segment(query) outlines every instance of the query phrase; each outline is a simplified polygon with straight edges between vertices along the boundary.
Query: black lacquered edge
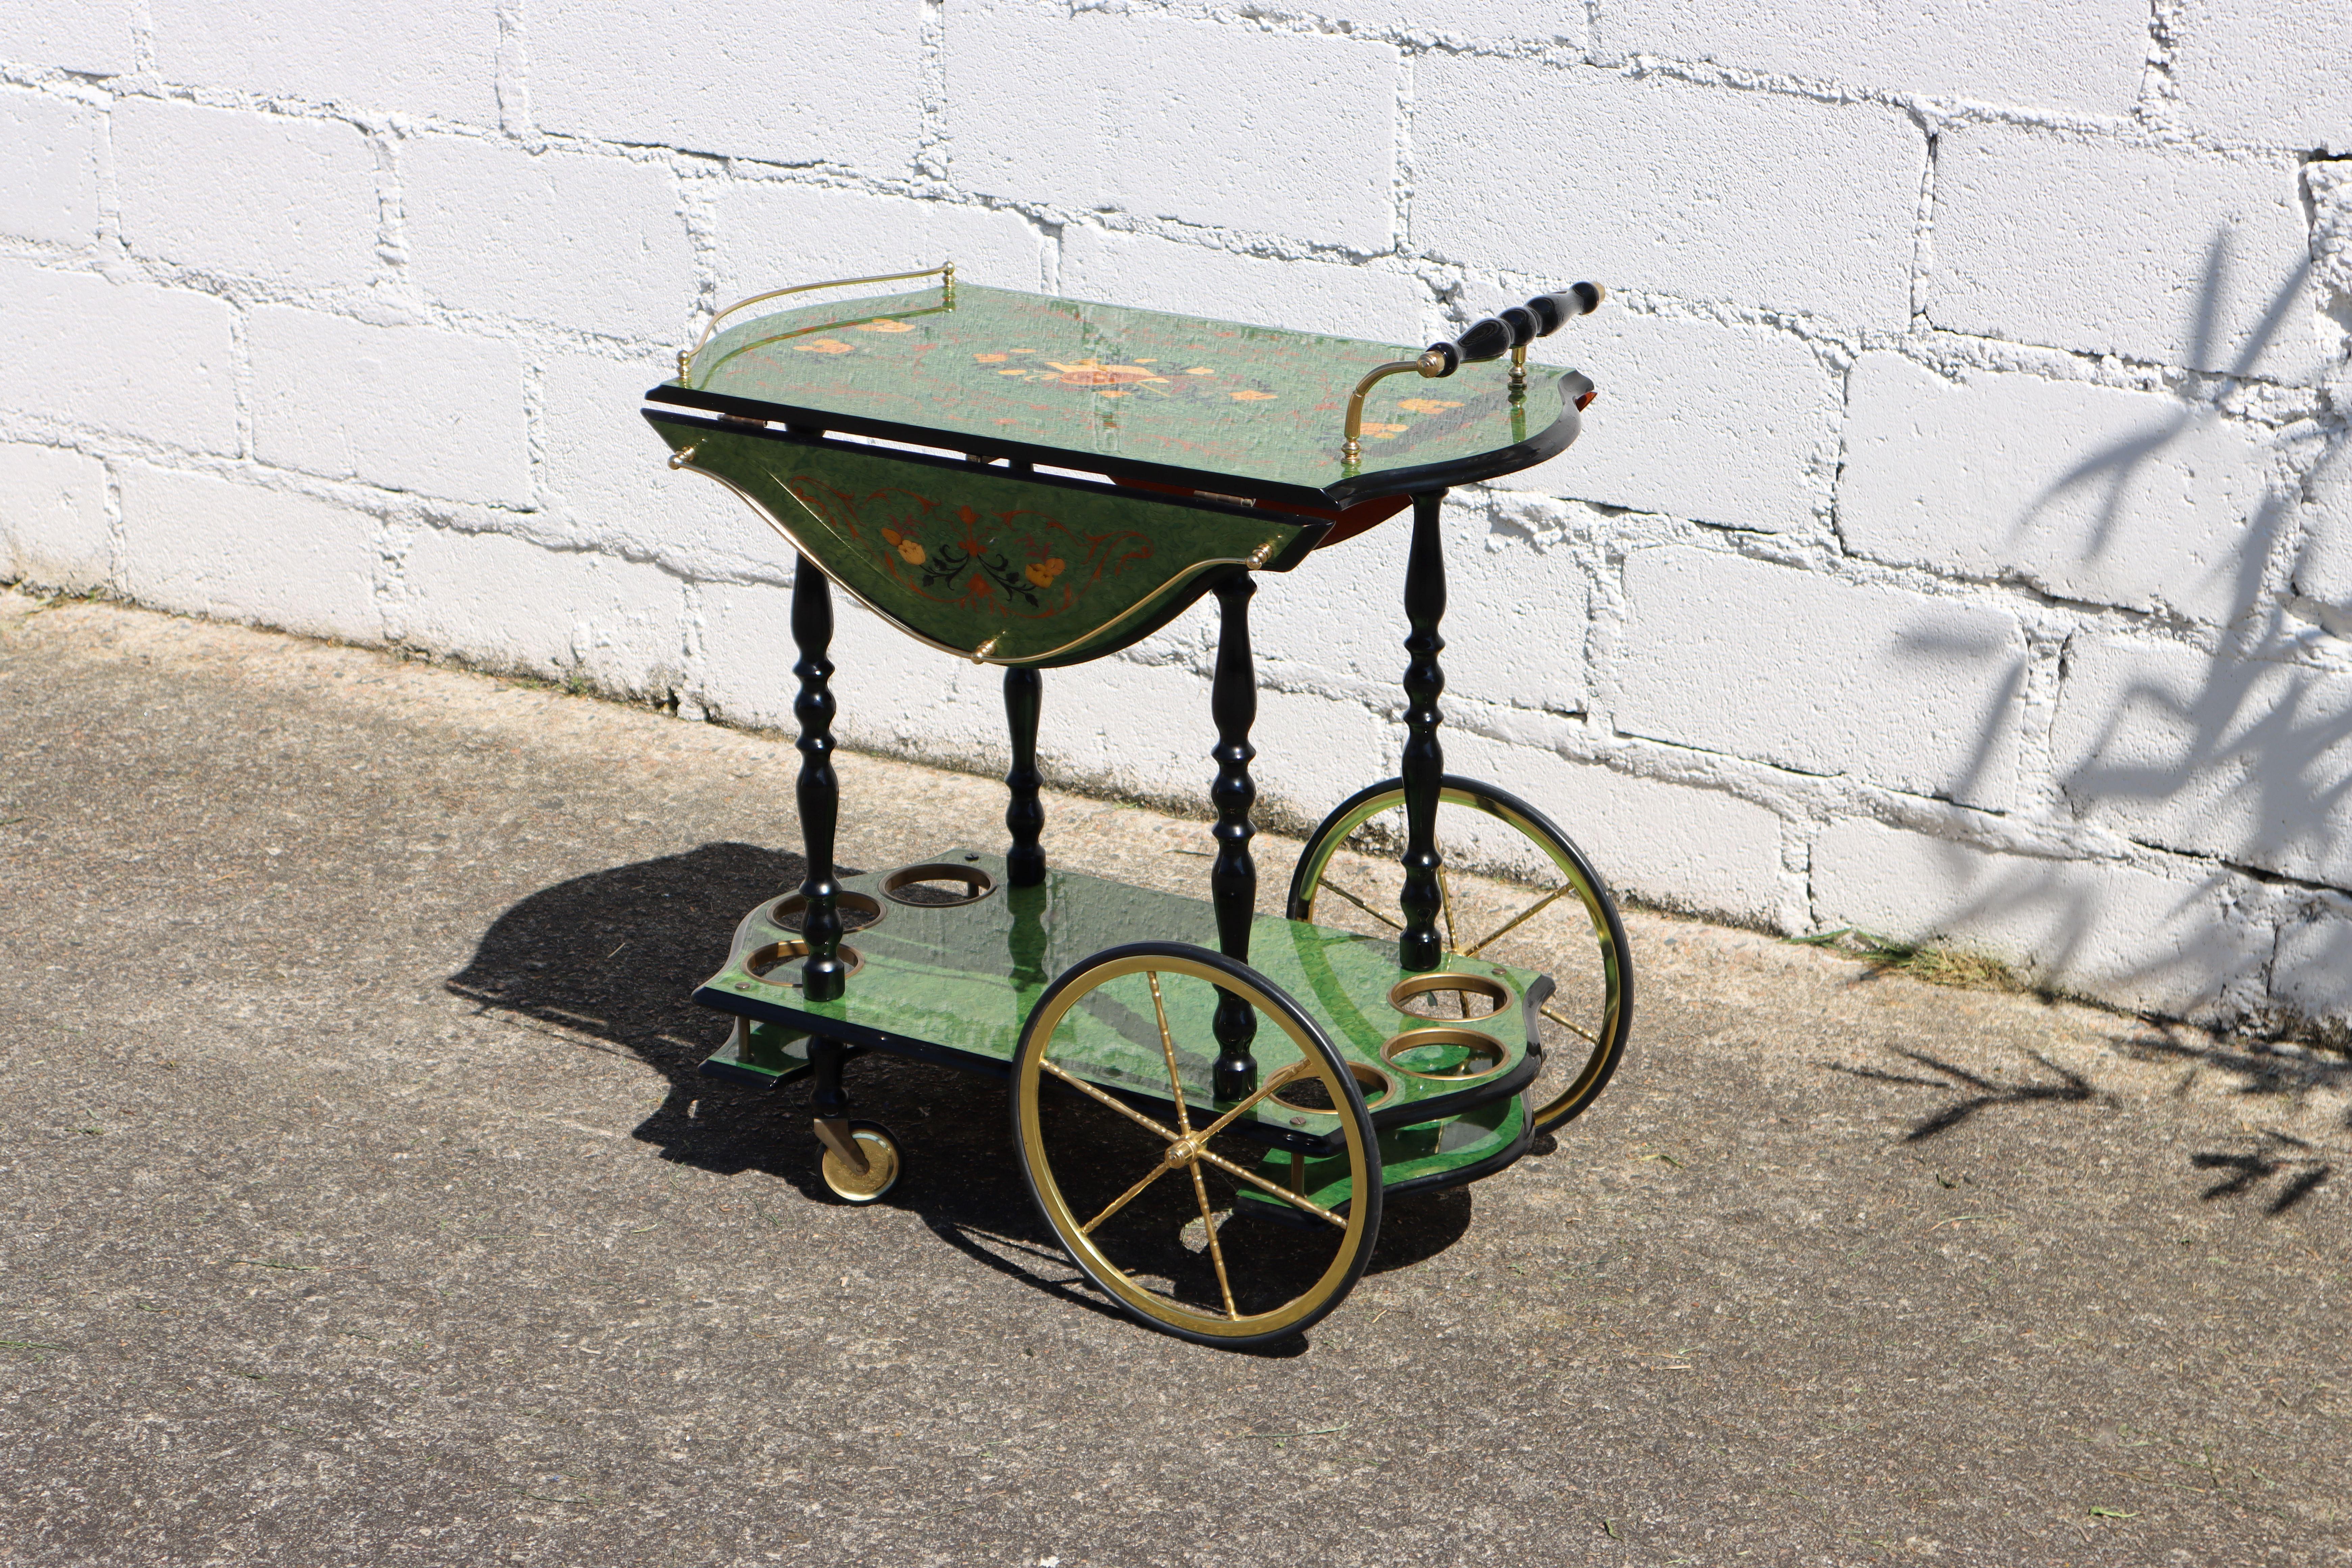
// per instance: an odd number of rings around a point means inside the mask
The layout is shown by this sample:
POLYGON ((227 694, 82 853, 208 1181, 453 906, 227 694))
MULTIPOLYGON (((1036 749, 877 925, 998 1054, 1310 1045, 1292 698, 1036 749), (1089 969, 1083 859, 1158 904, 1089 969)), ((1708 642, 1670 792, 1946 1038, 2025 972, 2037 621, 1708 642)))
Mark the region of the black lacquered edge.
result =
POLYGON ((1570 371, 1549 384, 1558 389, 1562 398, 1559 416, 1552 425, 1521 441, 1478 457, 1409 468, 1382 469, 1338 481, 1324 491, 1342 507, 1376 497, 1443 489, 1500 478, 1540 464, 1566 450, 1580 435, 1580 417, 1573 400, 1593 390, 1593 383, 1580 373, 1570 371))
POLYGON ((696 1004, 719 1011, 785 1026, 838 1040, 854 1047, 864 1047, 1003 1079, 1010 1077, 1010 1064, 1003 1059, 872 1028, 706 985, 698 989, 690 999, 696 1004))
POLYGON ((1492 1154, 1464 1165, 1384 1185, 1384 1194, 1391 1196, 1465 1185, 1507 1168, 1526 1155, 1534 1138, 1534 1118, 1532 1110, 1523 1110, 1521 1131, 1512 1142, 1492 1154))
POLYGON ((698 1070, 700 1075, 755 1089, 771 1089, 809 1075, 814 1070, 813 1064, 806 1063, 777 1073, 768 1073, 721 1059, 715 1055, 700 1062, 698 1070))
POLYGON ((1478 1079, 1455 1091, 1409 1101, 1372 1110, 1370 1116, 1376 1129, 1411 1126, 1459 1115, 1523 1090, 1540 1069, 1540 1052, 1530 1052, 1513 1067, 1478 1079))
MULTIPOLYGON (((1010 1060, 954 1048, 916 1037, 863 1026, 707 985, 698 989, 690 998, 695 1004, 723 1012, 780 1024, 838 1039, 855 1047, 867 1047, 1003 1079, 1010 1078, 1010 1060)), ((1339 1152, 1345 1146, 1339 1131, 1322 1135, 1244 1121, 1227 1129, 1233 1135, 1284 1150, 1324 1158, 1339 1152)), ((1172 1100, 1113 1085, 1097 1083, 1094 1086, 1146 1113, 1171 1122, 1176 1116, 1172 1100)))
MULTIPOLYGON (((1259 521, 1279 522, 1309 535, 1308 547, 1333 525, 1323 520, 1261 509, 1212 497, 1176 495, 1119 488, 1110 482, 990 467, 979 468, 962 459, 933 451, 920 452, 826 440, 824 436, 764 426, 749 426, 718 418, 695 418, 647 408, 640 411, 649 424, 767 440, 787 445, 836 450, 959 473, 984 472, 1041 486, 1218 513, 1259 521)), ((1272 563, 1302 556, 1305 552, 1286 545, 1262 570, 1287 570, 1272 563)), ((935 438, 922 444, 937 447, 935 438)))
MULTIPOLYGON (((747 399, 664 382, 643 395, 649 403, 849 433, 992 458, 1003 458, 1311 507, 1345 507, 1357 501, 1482 481, 1535 466, 1567 449, 1581 431, 1574 400, 1593 389, 1590 378, 1571 370, 1551 384, 1562 397, 1559 418, 1528 439, 1472 458, 1408 468, 1381 468, 1349 476, 1319 489, 1052 447, 1037 446, 979 434, 941 430, 817 408, 747 399)), ((1333 448, 1339 443, 1335 421, 1333 448)))
MULTIPOLYGON (((1533 1111, 1523 1111, 1521 1130, 1516 1138, 1493 1153, 1465 1164, 1396 1182, 1382 1180, 1383 1199, 1469 1184, 1507 1168, 1527 1155, 1535 1137, 1533 1111)), ((1255 1192, 1245 1192, 1246 1206, 1237 1206, 1236 1213, 1303 1230, 1311 1228, 1313 1222, 1279 1201, 1255 1192)), ((1345 1216, 1353 1200, 1346 1200, 1333 1206, 1333 1212, 1345 1216)))

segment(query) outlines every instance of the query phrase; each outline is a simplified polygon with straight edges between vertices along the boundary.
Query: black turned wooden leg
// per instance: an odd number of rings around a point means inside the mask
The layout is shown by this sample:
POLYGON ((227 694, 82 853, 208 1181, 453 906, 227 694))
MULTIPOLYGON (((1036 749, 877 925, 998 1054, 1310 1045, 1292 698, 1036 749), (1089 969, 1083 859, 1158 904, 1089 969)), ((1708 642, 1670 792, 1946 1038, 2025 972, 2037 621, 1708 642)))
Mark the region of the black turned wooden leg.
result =
MULTIPOLYGON (((1217 587, 1221 633, 1212 690, 1212 713, 1219 739, 1212 755, 1219 767, 1210 795, 1217 814, 1213 833, 1217 847, 1211 871, 1211 892, 1223 953, 1245 963, 1256 900, 1256 871, 1249 846, 1255 832, 1252 815, 1256 791, 1248 768, 1256 752, 1249 739, 1257 707, 1248 623, 1248 604, 1255 590, 1254 580, 1244 573, 1217 587)), ((1256 1010, 1238 996, 1221 991, 1212 1027, 1221 1049, 1213 1075, 1213 1092, 1223 1101, 1245 1098, 1256 1086, 1256 1067, 1249 1048, 1256 1029, 1256 1010)))
POLYGON ((831 756, 836 745, 830 729, 836 705, 828 682, 835 668, 826 656, 834 626, 828 581, 814 563, 804 556, 797 559, 792 601, 792 630, 800 657, 793 669, 802 685, 793 708, 800 731, 797 746, 803 758, 796 784, 797 805, 802 822, 806 868, 801 892, 806 900, 802 934, 808 950, 803 966, 803 994, 808 1001, 829 1001, 843 995, 847 967, 838 953, 843 931, 836 904, 839 889, 833 862, 840 793, 831 756))
POLYGON ((1447 603, 1440 525, 1444 490, 1413 496, 1413 527, 1403 596, 1410 630, 1404 645, 1410 656, 1402 683, 1407 699, 1406 731, 1401 767, 1407 819, 1407 844, 1402 858, 1401 963, 1408 971, 1436 968, 1444 952, 1437 926, 1442 895, 1434 826, 1444 769, 1443 749, 1437 734, 1444 677, 1438 656, 1445 645, 1438 629, 1447 603))
POLYGON ((1007 858, 1009 885, 1015 889, 1039 886, 1045 879, 1045 859, 1040 840, 1045 815, 1040 797, 1041 776, 1036 764, 1036 740, 1042 703, 1042 674, 1033 668, 1007 668, 1003 679, 1003 696, 1011 740, 1012 761, 1005 780, 1011 795, 1004 820, 1012 839, 1007 858))

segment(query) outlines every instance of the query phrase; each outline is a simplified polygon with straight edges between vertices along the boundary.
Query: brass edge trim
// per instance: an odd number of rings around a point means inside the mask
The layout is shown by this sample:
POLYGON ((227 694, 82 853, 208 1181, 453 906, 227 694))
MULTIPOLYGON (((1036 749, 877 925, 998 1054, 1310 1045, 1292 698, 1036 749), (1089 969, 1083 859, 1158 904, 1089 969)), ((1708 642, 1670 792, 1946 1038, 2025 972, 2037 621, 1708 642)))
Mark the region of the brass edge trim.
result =
POLYGON ((951 300, 954 283, 954 263, 950 258, 940 267, 897 274, 835 279, 786 287, 759 293, 735 301, 714 313, 691 349, 680 350, 677 360, 681 382, 689 377, 693 360, 709 342, 721 319, 744 307, 783 296, 838 287, 905 280, 937 276, 940 277, 951 300))
MULTIPOLYGON (((1198 562, 1174 574, 1120 614, 1055 648, 1019 658, 999 658, 988 656, 998 638, 992 637, 974 649, 960 648, 930 637, 865 597, 802 546, 790 530, 754 498, 723 476, 701 467, 676 461, 690 447, 672 455, 672 468, 706 475, 735 493, 792 546, 801 559, 812 563, 835 586, 919 642, 936 650, 978 664, 1009 668, 1040 664, 1100 636, 1141 615, 1174 589, 1205 571, 1229 565, 1255 569, 1269 546, 1249 558, 1214 558, 1198 562)), ((824 522, 787 485, 784 491, 821 527, 824 522)))

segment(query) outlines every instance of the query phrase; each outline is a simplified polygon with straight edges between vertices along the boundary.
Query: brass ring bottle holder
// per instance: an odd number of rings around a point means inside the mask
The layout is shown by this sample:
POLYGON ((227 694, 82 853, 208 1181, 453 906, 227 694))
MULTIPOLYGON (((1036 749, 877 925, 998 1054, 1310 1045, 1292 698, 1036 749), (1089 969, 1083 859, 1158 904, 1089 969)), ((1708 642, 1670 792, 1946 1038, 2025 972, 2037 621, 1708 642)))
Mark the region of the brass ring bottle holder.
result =
POLYGON ((1386 363, 1367 373, 1353 390, 1347 408, 1342 451, 1343 460, 1351 467, 1360 462, 1363 405, 1368 392, 1383 378, 1410 372, 1430 379, 1451 376, 1462 364, 1493 360, 1507 352, 1513 356, 1509 384, 1515 397, 1526 389, 1526 347, 1536 338, 1549 335, 1569 320, 1593 311, 1607 296, 1602 285, 1582 280, 1559 292, 1538 296, 1474 323, 1454 341, 1433 343, 1414 359, 1386 363))

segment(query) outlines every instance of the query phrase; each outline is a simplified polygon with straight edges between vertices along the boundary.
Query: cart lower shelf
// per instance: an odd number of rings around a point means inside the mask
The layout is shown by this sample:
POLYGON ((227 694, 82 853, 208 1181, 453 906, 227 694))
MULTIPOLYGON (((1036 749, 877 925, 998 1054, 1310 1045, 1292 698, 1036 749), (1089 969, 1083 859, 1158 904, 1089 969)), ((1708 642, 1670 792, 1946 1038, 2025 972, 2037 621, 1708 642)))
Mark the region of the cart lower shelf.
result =
MULTIPOLYGON (((1057 973, 1104 949, 1139 941, 1216 944, 1214 910, 1209 902, 1078 873, 1054 871, 1037 888, 1009 888, 1003 857, 960 848, 908 868, 842 879, 846 950, 854 965, 845 996, 814 1005, 801 996, 797 895, 764 900, 740 922, 726 966, 698 989, 694 1000, 741 1020, 703 1072, 749 1085, 772 1086, 808 1073, 812 1035, 1001 1077, 1006 1074, 1033 1007, 1057 973)), ((1380 1144, 1387 1193, 1456 1184, 1506 1167, 1527 1150, 1531 1125, 1520 1094, 1540 1064, 1536 1015, 1553 989, 1549 976, 1475 959, 1448 956, 1435 972, 1402 969, 1394 943, 1305 921, 1262 915, 1254 921, 1249 963, 1321 1024, 1360 1082, 1380 1144)), ((1107 993, 1065 1017, 1057 1058, 1096 1087, 1156 1116, 1171 1111, 1166 1058, 1150 1013, 1107 993)), ((1332 1207, 1347 1199, 1338 1115, 1275 1095, 1244 1112, 1232 1130, 1267 1147, 1266 1161, 1332 1207)), ((1217 1049, 1202 987, 1184 1004, 1171 998, 1169 1017, 1179 1083, 1194 1109, 1229 1110, 1210 1089, 1217 1049)), ((1252 1048, 1264 1082, 1300 1058, 1279 1032, 1262 1031, 1252 1048)))

